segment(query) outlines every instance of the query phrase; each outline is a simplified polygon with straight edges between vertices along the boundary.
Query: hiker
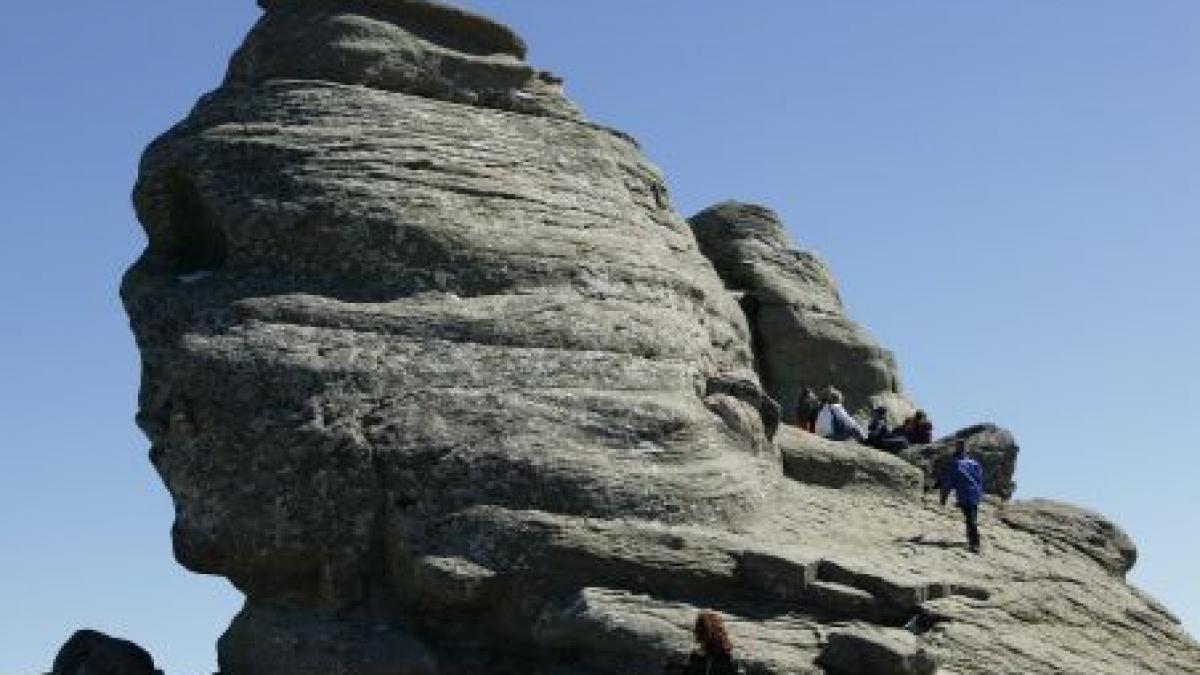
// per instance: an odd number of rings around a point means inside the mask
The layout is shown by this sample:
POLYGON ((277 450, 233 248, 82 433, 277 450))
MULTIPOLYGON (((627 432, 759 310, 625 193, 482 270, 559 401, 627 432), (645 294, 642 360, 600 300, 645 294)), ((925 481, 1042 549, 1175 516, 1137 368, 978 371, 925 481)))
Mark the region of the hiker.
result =
POLYGON ((829 385, 822 396, 824 403, 817 417, 815 425, 815 433, 825 438, 836 441, 855 440, 861 443, 865 442, 867 435, 858 422, 847 413, 843 405, 843 396, 841 392, 829 385))
POLYGON ((815 432, 816 419, 822 406, 821 401, 811 387, 805 386, 798 399, 797 416, 797 423, 800 428, 811 433, 815 432))
POLYGON ((691 653, 685 666, 681 669, 677 666, 668 666, 666 673, 684 675, 738 675, 739 671, 732 657, 732 647, 721 615, 711 611, 701 611, 694 625, 694 635, 699 647, 691 653))
POLYGON ((909 443, 905 436, 901 433, 901 429, 891 430, 887 420, 887 409, 882 406, 876 406, 873 411, 871 420, 868 425, 867 445, 886 452, 897 453, 907 448, 909 443))
POLYGON ((946 466, 938 480, 940 491, 940 504, 945 505, 951 489, 955 492, 957 505, 964 515, 969 550, 974 553, 980 553, 980 537, 977 524, 978 508, 983 496, 983 478, 981 466, 976 460, 967 456, 964 439, 957 439, 953 457, 946 466))
POLYGON ((933 426, 924 410, 917 410, 914 415, 906 419, 900 430, 901 435, 905 437, 909 444, 916 445, 921 445, 933 443, 933 426))

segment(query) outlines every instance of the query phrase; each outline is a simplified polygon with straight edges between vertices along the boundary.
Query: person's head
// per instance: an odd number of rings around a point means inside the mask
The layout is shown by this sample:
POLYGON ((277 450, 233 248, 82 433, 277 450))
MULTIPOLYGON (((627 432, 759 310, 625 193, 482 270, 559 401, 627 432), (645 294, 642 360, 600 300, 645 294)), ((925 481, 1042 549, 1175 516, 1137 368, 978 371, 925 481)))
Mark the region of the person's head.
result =
POLYGON ((695 638, 705 653, 710 654, 731 654, 732 646, 727 633, 723 619, 720 614, 706 610, 700 612, 695 622, 694 631, 695 638))
POLYGON ((822 400, 828 404, 842 404, 844 400, 843 394, 839 390, 832 386, 827 386, 823 393, 822 400))
POLYGON ((914 415, 912 419, 917 423, 922 423, 928 421, 927 413, 923 410, 917 410, 914 415))
POLYGON ((955 459, 964 457, 966 454, 966 441, 960 438, 955 441, 954 455, 955 459))
POLYGON ((876 406, 872 412, 874 418, 879 419, 884 419, 887 415, 887 409, 883 406, 876 406))

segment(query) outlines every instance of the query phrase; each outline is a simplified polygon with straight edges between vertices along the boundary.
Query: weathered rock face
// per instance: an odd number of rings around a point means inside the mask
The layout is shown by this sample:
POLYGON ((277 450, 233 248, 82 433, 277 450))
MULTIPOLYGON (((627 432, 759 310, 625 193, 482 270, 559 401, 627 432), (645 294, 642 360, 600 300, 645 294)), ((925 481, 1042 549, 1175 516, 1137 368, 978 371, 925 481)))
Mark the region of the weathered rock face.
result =
MULTIPOLYGON (((151 458, 176 502, 175 553, 192 570, 228 577, 248 601, 218 645, 222 675, 313 675, 655 673, 690 649, 689 628, 699 607, 725 613, 741 661, 754 673, 832 672, 875 664, 919 673, 937 661, 958 672, 1052 672, 1062 650, 1094 672, 1177 672, 1200 653, 1171 618, 1076 546, 1046 546, 1047 529, 1007 526, 986 508, 981 516, 988 555, 966 554, 956 513, 921 501, 919 471, 897 460, 782 432, 779 446, 771 441, 780 413, 759 383, 746 319, 667 198, 661 177, 629 139, 584 121, 550 78, 525 65, 521 40, 487 19, 418 0, 275 0, 236 56, 224 84, 146 151, 134 197, 150 245, 126 276, 121 292, 144 360, 139 422, 152 442, 151 458), (895 632, 916 617, 921 635, 895 632)), ((780 278, 813 276, 811 304, 790 334, 818 342, 807 362, 858 397, 899 392, 890 357, 845 321, 824 268, 792 255, 780 278)), ((1055 542, 1084 530, 1053 530, 1055 542)))
POLYGON ((782 406, 785 420, 794 422, 799 394, 807 386, 819 391, 828 385, 837 386, 846 395, 848 409, 860 412, 874 405, 885 405, 889 410, 892 424, 899 424, 914 409, 904 396, 894 356, 875 341, 861 326, 848 318, 835 282, 826 265, 811 252, 796 249, 777 215, 767 207, 727 201, 703 211, 690 219, 697 241, 729 289, 738 293, 751 325, 760 376, 769 392, 782 406))
POLYGON ((1068 504, 1040 499, 1008 503, 1000 513, 1001 520, 1011 527, 1038 535, 1052 544, 1071 547, 1093 559, 1111 573, 1122 577, 1132 569, 1137 558, 1137 549, 1130 537, 1117 525, 1098 513, 1068 504))
POLYGON ((189 569, 227 576, 256 603, 285 603, 330 610, 420 600, 408 592, 428 556, 459 555, 461 527, 477 538, 520 539, 525 511, 597 518, 641 518, 670 523, 735 523, 755 512, 778 465, 761 419, 764 398, 753 373, 744 319, 696 248, 688 226, 670 207, 660 175, 619 135, 535 107, 500 111, 419 83, 441 76, 484 97, 490 91, 541 96, 546 84, 521 62, 515 37, 484 19, 423 2, 299 2, 273 3, 234 60, 227 82, 146 151, 134 200, 150 246, 125 279, 123 294, 145 362, 140 422, 154 444, 152 458, 176 501, 175 550, 189 569))
POLYGON ((918 496, 924 485, 924 477, 921 471, 893 455, 853 442, 833 442, 791 426, 784 426, 775 440, 781 452, 785 475, 801 483, 832 488, 856 486, 893 490, 918 496))

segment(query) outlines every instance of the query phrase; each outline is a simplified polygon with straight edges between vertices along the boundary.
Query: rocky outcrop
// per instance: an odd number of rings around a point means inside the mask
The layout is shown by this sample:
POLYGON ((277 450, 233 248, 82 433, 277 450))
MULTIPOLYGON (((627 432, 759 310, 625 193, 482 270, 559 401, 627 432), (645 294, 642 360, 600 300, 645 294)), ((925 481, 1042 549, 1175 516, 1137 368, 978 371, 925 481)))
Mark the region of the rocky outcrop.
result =
POLYGON ((979 462, 983 470, 985 492, 1008 500, 1017 487, 1014 480, 1019 447, 1012 433, 994 424, 980 424, 963 429, 930 445, 911 446, 897 455, 924 471, 926 486, 934 487, 952 457, 958 442, 963 441, 968 454, 979 462))
POLYGON ((900 424, 914 409, 903 393, 894 355, 879 345, 861 326, 848 318, 835 282, 826 265, 811 252, 796 249, 776 213, 765 207, 729 201, 704 210, 689 219, 698 242, 729 290, 737 294, 750 323, 759 372, 768 391, 781 404, 785 420, 795 423, 797 401, 805 386, 819 391, 828 385, 836 386, 846 395, 848 410, 863 412, 875 404, 888 407, 892 425, 900 424))
MULTIPOLYGON (((690 626, 699 608, 721 611, 748 672, 782 675, 881 667, 918 670, 934 659, 955 672, 1056 672, 1058 650, 1098 672, 1177 672, 1200 653, 1170 616, 1074 546, 1046 546, 1047 531, 1007 525, 984 507, 985 557, 964 551, 959 516, 922 499, 920 470, 874 451, 821 441, 781 426, 770 388, 808 381, 769 365, 744 316, 693 234, 671 205, 661 177, 628 138, 584 121, 547 76, 525 64, 520 39, 482 17, 419 0, 263 0, 266 13, 234 59, 224 84, 146 151, 134 197, 149 247, 123 280, 122 295, 144 362, 138 421, 152 442, 151 459, 175 501, 175 556, 192 571, 225 576, 247 595, 246 605, 217 645, 223 675, 656 674, 691 648, 690 626)), ((761 246, 780 257, 747 292, 778 303, 779 339, 804 342, 805 377, 841 386, 859 401, 900 394, 891 357, 844 317, 828 272, 773 234, 761 246)))
MULTIPOLYGON (((122 293, 145 364, 139 422, 153 443, 151 457, 176 502, 175 553, 194 571, 226 576, 250 598, 247 610, 222 642, 222 664, 235 675, 262 654, 245 655, 284 605, 317 634, 327 633, 320 612, 359 610, 367 622, 425 602, 426 559, 459 556, 499 577, 543 578, 555 569, 460 550, 465 527, 474 541, 518 542, 536 536, 542 512, 573 518, 634 518, 666 523, 734 524, 754 516, 778 470, 743 317, 697 248, 688 225, 670 208, 661 176, 625 137, 542 110, 506 109, 409 87, 401 79, 452 70, 461 87, 521 92, 511 72, 531 73, 504 28, 451 9, 424 2, 273 2, 238 54, 223 87, 205 97, 187 119, 151 145, 144 156, 134 200, 150 246, 125 277, 122 293)), ((353 670, 393 652, 391 642, 374 640, 339 656, 353 670)))
POLYGON ((919 646, 916 637, 908 631, 867 627, 838 629, 831 633, 820 662, 833 673, 848 675, 931 675, 937 671, 937 660, 919 646))
POLYGON ((1008 526, 1037 535, 1051 545, 1068 546, 1091 558, 1111 573, 1122 577, 1132 569, 1137 558, 1137 549, 1130 537, 1117 525, 1101 515, 1089 510, 1063 503, 1040 499, 1013 502, 1006 505, 1000 513, 1001 520, 1008 526))
POLYGON ((922 472, 908 463, 894 456, 854 442, 833 442, 791 426, 784 426, 776 439, 782 456, 784 473, 789 477, 802 483, 832 488, 841 488, 855 485, 894 490, 904 493, 919 494, 924 484, 922 472))
POLYGON ((526 46, 522 39, 505 26, 456 7, 417 0, 259 0, 266 13, 234 57, 224 84, 225 89, 257 86, 271 80, 308 80, 360 85, 379 90, 404 93, 470 105, 579 120, 579 110, 562 94, 562 79, 548 72, 537 70, 524 61, 526 46))
POLYGON ((65 643, 54 660, 50 675, 163 675, 161 670, 156 669, 152 658, 146 650, 129 641, 111 637, 93 630, 79 630, 65 643))

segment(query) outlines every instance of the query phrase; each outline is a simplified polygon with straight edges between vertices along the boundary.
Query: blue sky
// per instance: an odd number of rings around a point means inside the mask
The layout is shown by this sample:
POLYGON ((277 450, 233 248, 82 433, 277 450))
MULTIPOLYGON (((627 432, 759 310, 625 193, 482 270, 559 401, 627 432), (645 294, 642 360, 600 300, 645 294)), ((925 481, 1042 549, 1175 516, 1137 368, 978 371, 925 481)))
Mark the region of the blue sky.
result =
MULTIPOLYGON (((479 0, 466 3, 516 25, 530 42, 532 61, 566 75, 569 91, 595 119, 633 133, 667 174, 676 204, 686 215, 727 197, 767 203, 783 214, 797 243, 816 250, 833 266, 852 314, 898 353, 909 389, 945 431, 991 419, 1014 430, 1023 448, 1017 476, 1020 497, 1046 496, 1086 504, 1114 517, 1136 538, 1142 557, 1132 579, 1170 604, 1194 634, 1200 631, 1198 444, 1191 427, 1200 404, 1200 319, 1195 294, 1200 281, 1200 77, 1200 4, 1191 0, 797 1, 584 2, 479 0)), ((0 26, 0 182, 4 303, 2 419, 4 472, 0 472, 0 673, 44 672, 59 644, 79 625, 95 626, 145 643, 172 675, 212 673, 215 641, 241 602, 225 581, 188 574, 171 561, 170 502, 146 458, 146 443, 134 426, 138 359, 116 296, 119 275, 144 245, 128 199, 141 149, 219 81, 229 55, 258 13, 252 0, 127 0, 118 11, 104 3, 16 3, 0 26)))

